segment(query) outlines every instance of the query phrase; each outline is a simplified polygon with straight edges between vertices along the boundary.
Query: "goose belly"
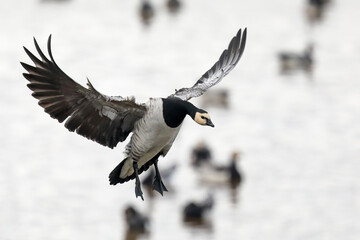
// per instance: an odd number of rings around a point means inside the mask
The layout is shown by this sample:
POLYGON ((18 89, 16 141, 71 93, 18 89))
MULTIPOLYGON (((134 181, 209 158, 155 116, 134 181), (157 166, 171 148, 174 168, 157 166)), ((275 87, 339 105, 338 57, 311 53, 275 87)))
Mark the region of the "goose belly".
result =
POLYGON ((138 164, 139 169, 140 168, 160 152, 165 156, 170 148, 176 137, 181 127, 181 125, 175 128, 172 128, 166 125, 163 117, 162 100, 160 99, 151 99, 149 105, 147 114, 135 124, 135 128, 131 139, 129 156, 129 160, 127 164, 126 171, 124 168, 123 174, 128 176, 133 174, 132 162, 137 160, 138 164))
POLYGON ((155 156, 160 152, 162 152, 162 155, 166 155, 167 151, 169 150, 179 131, 180 127, 176 128, 171 128, 165 125, 159 124, 150 125, 148 130, 135 135, 133 139, 132 146, 131 156, 133 159, 138 161, 138 166, 140 167, 155 156))

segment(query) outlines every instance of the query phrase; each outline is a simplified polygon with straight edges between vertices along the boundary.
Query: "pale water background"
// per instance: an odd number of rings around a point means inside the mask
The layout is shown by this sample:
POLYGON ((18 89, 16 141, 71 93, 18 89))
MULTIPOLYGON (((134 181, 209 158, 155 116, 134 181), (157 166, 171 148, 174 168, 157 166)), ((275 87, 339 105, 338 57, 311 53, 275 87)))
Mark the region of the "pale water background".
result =
MULTIPOLYGON (((304 0, 264 0, 194 0, 184 2, 184 7, 176 17, 166 12, 165 1, 153 1, 157 11, 153 23, 148 29, 140 23, 138 15, 139 0, 75 0, 62 3, 22 0, 9 1, 1 0, 0 15, 0 107, 1 111, 0 162, 0 239, 8 240, 123 239, 126 232, 122 210, 130 203, 151 217, 150 234, 145 238, 154 240, 171 239, 260 239, 292 239, 360 240, 360 29, 360 2, 356 0, 336 0, 327 11, 323 22, 310 27, 304 16, 304 0), (98 90, 109 95, 136 95, 138 102, 145 102, 148 97, 167 96, 175 89, 192 85, 217 59, 237 30, 248 26, 248 40, 244 55, 238 66, 215 88, 231 90, 231 108, 227 110, 208 108, 216 127, 212 129, 200 127, 187 118, 180 134, 168 156, 160 161, 160 166, 165 167, 177 162, 179 167, 173 179, 171 192, 152 201, 145 195, 145 202, 134 198, 134 182, 115 187, 108 184, 108 174, 122 158, 122 153, 125 143, 121 143, 113 151, 68 131, 45 113, 31 96, 18 61, 31 62, 21 47, 26 46, 34 52, 32 37, 36 37, 41 47, 45 48, 48 35, 53 33, 53 54, 59 65, 68 75, 84 85, 88 76, 98 90), (190 149, 204 137, 212 148, 216 162, 226 162, 234 148, 243 152, 240 165, 245 176, 245 182, 237 193, 237 202, 233 202, 229 188, 213 189, 216 203, 209 217, 210 227, 203 229, 184 226, 181 217, 181 209, 188 200, 204 198, 210 189, 198 184, 196 173, 189 165, 190 149), (316 64, 312 81, 300 72, 291 76, 279 76, 276 54, 282 50, 301 51, 309 41, 314 42, 316 64)), ((200 99, 193 99, 196 105, 200 99)))

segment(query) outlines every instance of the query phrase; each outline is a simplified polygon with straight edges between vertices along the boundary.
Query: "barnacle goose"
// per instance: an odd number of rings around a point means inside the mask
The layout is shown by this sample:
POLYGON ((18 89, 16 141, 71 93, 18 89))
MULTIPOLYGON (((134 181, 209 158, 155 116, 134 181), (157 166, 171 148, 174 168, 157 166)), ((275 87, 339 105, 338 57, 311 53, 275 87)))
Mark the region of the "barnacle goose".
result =
POLYGON ((198 108, 188 101, 192 98, 200 96, 209 88, 216 84, 233 69, 240 59, 245 48, 247 29, 243 31, 239 30, 237 34, 230 42, 228 49, 224 50, 218 61, 190 88, 183 88, 165 98, 150 98, 146 104, 137 104, 134 98, 112 97, 98 92, 88 79, 88 88, 85 88, 73 80, 62 71, 54 60, 51 49, 51 34, 47 44, 49 59, 44 54, 34 37, 34 43, 40 58, 37 57, 24 47, 25 51, 36 66, 32 66, 22 62, 22 66, 28 71, 22 75, 30 82, 26 85, 33 91, 32 96, 39 100, 38 104, 53 118, 57 119, 61 123, 66 120, 65 125, 67 129, 110 148, 114 148, 118 143, 124 141, 132 131, 131 138, 125 149, 125 157, 109 175, 110 184, 114 185, 135 179, 135 194, 143 199, 143 195, 140 185, 139 175, 154 164, 155 170, 153 189, 157 191, 162 195, 167 190, 161 179, 158 167, 158 157, 167 155, 181 127, 184 118, 188 115, 196 122, 201 125, 215 127, 206 111, 198 108))

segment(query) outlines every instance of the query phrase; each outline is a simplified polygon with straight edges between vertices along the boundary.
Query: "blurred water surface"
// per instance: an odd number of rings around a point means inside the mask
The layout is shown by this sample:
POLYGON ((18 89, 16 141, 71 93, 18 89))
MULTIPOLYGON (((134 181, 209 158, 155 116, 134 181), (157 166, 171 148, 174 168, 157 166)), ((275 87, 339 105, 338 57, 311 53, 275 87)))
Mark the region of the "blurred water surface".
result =
MULTIPOLYGON (((359 217, 360 213, 360 80, 360 34, 358 29, 360 2, 355 0, 333 1, 322 22, 310 26, 304 17, 305 0, 286 1, 204 0, 186 1, 177 16, 166 12, 165 1, 154 1, 155 17, 151 25, 146 27, 141 24, 138 14, 139 1, 119 0, 96 1, 92 0, 52 1, 26 0, 2 1, 0 12, 0 78, 1 84, 0 107, 1 111, 0 162, 0 239, 49 239, 124 239, 125 233, 123 211, 128 204, 132 204, 151 217, 151 228, 147 239, 292 239, 360 239, 359 217), (227 110, 208 108, 216 127, 212 129, 200 127, 188 119, 167 157, 160 160, 160 167, 166 167, 175 162, 180 166, 172 181, 173 189, 163 197, 150 198, 145 195, 145 203, 134 197, 134 182, 118 186, 109 186, 107 175, 123 157, 122 153, 125 143, 120 143, 115 150, 108 149, 68 131, 45 113, 31 96, 26 84, 19 61, 31 63, 21 47, 25 46, 34 51, 32 36, 36 37, 41 47, 45 48, 48 35, 53 35, 53 54, 59 66, 70 76, 83 85, 88 77, 99 91, 108 95, 136 95, 138 102, 145 102, 148 97, 168 96, 176 89, 192 85, 217 59, 237 30, 248 26, 248 41, 242 60, 217 88, 230 89, 231 108, 227 110), (213 150, 213 155, 218 163, 227 162, 233 149, 240 149, 243 154, 240 163, 246 181, 234 196, 231 189, 222 187, 214 189, 199 185, 195 171, 190 167, 189 158, 192 146, 204 137, 213 150), (309 41, 315 44, 315 69, 312 79, 300 72, 290 76, 279 76, 276 54, 282 50, 301 50, 309 41), (181 209, 188 200, 201 199, 212 189, 216 203, 204 228, 190 227, 182 223, 181 209)), ((193 99, 196 105, 200 99, 193 99)))

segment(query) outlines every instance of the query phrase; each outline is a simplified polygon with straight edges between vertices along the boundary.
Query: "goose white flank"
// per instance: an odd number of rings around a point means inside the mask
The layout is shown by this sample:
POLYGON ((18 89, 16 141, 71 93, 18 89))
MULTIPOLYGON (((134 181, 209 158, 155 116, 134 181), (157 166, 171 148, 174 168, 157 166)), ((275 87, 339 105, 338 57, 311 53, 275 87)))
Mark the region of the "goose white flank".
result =
POLYGON ((245 47, 247 30, 243 31, 240 29, 235 37, 231 41, 227 49, 223 51, 218 61, 190 88, 182 88, 169 96, 162 98, 150 98, 148 102, 144 104, 136 103, 133 97, 107 96, 97 91, 88 80, 88 88, 85 88, 74 81, 61 70, 54 60, 51 49, 51 34, 48 40, 48 54, 50 59, 45 56, 34 38, 34 43, 40 58, 36 57, 24 46, 25 51, 36 66, 32 66, 25 63, 21 63, 28 73, 22 74, 30 82, 27 86, 32 90, 32 96, 39 100, 39 105, 53 118, 57 119, 60 123, 64 122, 67 129, 105 146, 113 148, 120 142, 122 142, 132 133, 130 140, 125 149, 125 157, 109 175, 110 184, 114 185, 135 179, 135 194, 143 199, 143 195, 140 184, 139 175, 154 164, 155 170, 155 175, 152 188, 162 194, 167 190, 161 178, 158 168, 158 157, 167 155, 182 125, 184 119, 188 114, 197 124, 214 127, 209 114, 204 110, 198 108, 188 101, 192 98, 200 96, 209 88, 221 81, 236 65, 242 56, 245 47))

